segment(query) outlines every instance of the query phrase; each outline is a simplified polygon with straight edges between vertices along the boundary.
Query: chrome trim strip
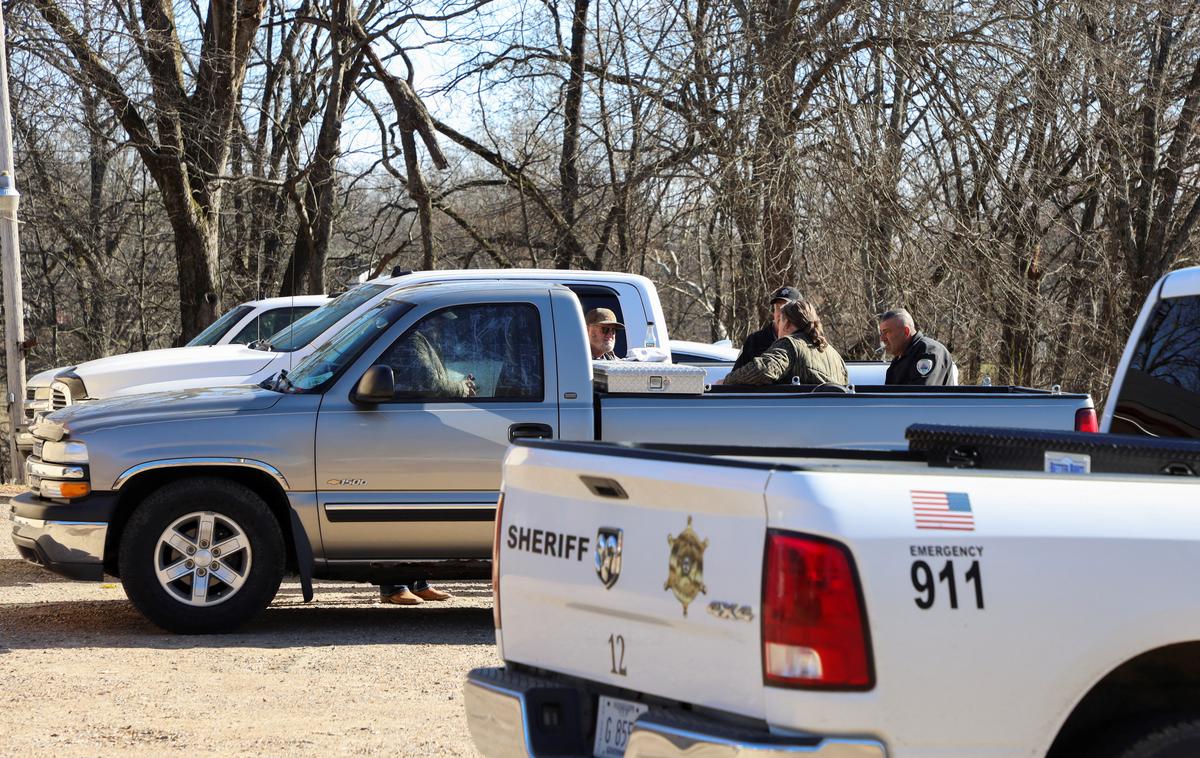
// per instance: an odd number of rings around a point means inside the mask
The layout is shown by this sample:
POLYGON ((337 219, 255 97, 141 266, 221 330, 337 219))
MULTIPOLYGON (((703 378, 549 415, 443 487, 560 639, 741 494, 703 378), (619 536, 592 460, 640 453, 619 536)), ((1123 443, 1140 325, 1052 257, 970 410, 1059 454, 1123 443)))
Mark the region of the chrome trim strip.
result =
POLYGON ((353 559, 337 558, 331 558, 323 560, 327 565, 334 566, 408 565, 419 566, 431 566, 435 567, 443 565, 460 566, 475 566, 488 567, 491 561, 491 557, 461 558, 357 558, 353 559))
POLYGON ((330 503, 323 506, 327 511, 336 512, 380 512, 395 511, 402 512, 418 508, 430 510, 465 510, 496 511, 496 502, 488 503, 468 503, 454 504, 432 503, 376 504, 365 503, 361 504, 351 503, 330 503))
POLYGON ((775 743, 756 743, 728 738, 656 722, 650 714, 637 720, 630 735, 625 754, 627 758, 636 758, 640 755, 673 756, 703 755, 718 758, 793 758, 797 756, 820 758, 886 758, 887 752, 882 742, 869 739, 826 738, 814 735, 821 741, 814 745, 791 745, 775 743))
POLYGON ((284 475, 279 470, 267 463, 252 459, 240 458, 199 457, 195 458, 165 459, 138 464, 124 471, 114 482, 111 489, 118 490, 132 478, 148 471, 167 468, 173 468, 191 466, 233 466, 258 469, 274 477, 286 492, 291 489, 284 475))

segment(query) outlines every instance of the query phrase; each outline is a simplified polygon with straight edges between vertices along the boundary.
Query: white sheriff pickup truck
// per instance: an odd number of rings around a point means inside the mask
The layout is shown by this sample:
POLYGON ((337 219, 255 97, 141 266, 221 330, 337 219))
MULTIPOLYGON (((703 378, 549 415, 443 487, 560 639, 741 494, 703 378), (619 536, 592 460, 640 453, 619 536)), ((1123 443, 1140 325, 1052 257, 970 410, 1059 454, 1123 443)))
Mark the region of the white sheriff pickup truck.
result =
POLYGON ((1200 606, 1190 581, 1200 573, 1200 448, 1196 393, 1200 392, 1200 268, 1173 273, 1156 286, 1126 350, 1103 424, 1123 433, 1103 435, 951 427, 911 427, 909 451, 883 452, 680 447, 522 440, 507 453, 494 553, 496 639, 505 667, 471 671, 464 694, 475 745, 486 755, 707 756, 815 756, 843 758, 1002 756, 1169 758, 1200 756, 1200 606))

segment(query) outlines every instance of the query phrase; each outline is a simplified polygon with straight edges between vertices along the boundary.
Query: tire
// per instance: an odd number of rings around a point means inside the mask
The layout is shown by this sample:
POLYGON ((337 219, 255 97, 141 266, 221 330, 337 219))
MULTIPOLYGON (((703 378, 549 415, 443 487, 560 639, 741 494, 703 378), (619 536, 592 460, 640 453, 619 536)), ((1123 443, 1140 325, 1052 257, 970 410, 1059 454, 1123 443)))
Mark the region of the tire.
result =
POLYGON ((166 485, 147 496, 130 517, 122 535, 118 559, 124 590, 138 611, 167 631, 185 634, 225 633, 237 628, 261 612, 275 596, 283 576, 286 551, 280 525, 263 499, 251 490, 230 480, 204 477, 181 480, 166 485))
POLYGON ((1114 729, 1108 737, 1098 741, 1089 755, 1117 758, 1194 758, 1200 755, 1200 719, 1193 714, 1164 714, 1121 725, 1114 729))

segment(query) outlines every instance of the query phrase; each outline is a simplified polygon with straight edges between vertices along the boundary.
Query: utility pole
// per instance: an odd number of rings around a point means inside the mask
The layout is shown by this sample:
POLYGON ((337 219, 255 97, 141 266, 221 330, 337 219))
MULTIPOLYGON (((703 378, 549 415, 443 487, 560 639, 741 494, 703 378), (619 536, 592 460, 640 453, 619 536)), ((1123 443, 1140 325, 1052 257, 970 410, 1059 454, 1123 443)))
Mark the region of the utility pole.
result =
POLYGON ((13 480, 24 484, 24 467, 17 445, 17 435, 24 421, 25 379, 25 356, 24 304, 17 213, 20 195, 16 188, 9 101, 6 32, 2 6, 0 6, 0 261, 2 272, 7 390, 7 402, 10 425, 9 446, 13 480))

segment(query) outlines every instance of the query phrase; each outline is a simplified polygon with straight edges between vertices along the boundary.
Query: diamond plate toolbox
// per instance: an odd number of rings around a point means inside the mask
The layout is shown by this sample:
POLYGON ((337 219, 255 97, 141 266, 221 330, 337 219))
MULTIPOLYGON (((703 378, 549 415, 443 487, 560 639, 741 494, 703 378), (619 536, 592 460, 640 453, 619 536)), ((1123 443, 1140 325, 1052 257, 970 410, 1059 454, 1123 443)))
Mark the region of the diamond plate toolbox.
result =
POLYGON ((702 367, 663 363, 649 363, 610 361, 593 361, 594 385, 598 390, 618 394, 645 393, 668 394, 702 394, 705 389, 706 372, 702 367))

